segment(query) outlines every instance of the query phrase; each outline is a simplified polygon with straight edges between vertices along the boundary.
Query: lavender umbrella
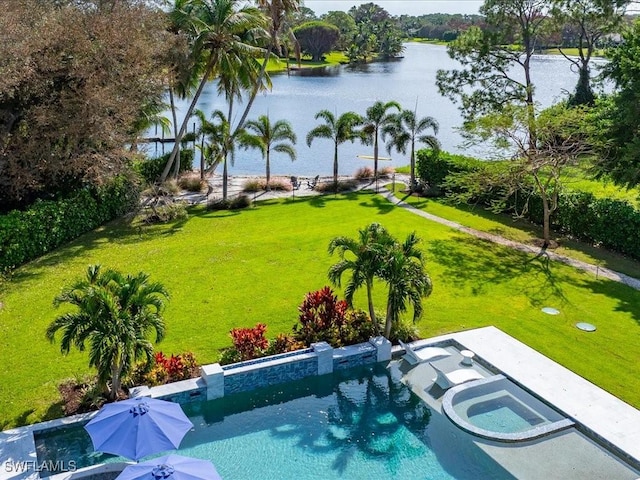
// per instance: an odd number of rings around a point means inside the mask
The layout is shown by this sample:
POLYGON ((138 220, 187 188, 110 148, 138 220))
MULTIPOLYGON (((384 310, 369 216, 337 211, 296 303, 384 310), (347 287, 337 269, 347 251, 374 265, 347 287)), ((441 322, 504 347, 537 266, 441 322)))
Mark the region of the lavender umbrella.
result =
POLYGON ((182 410, 179 404, 150 398, 140 397, 105 405, 100 411, 85 427, 91 437, 95 450, 122 456, 138 461, 141 457, 177 448, 185 435, 193 426, 182 410))
POLYGON ((208 461, 186 457, 174 454, 171 454, 166 456, 160 457, 137 464, 127 466, 115 480, 222 480, 212 463, 208 461))

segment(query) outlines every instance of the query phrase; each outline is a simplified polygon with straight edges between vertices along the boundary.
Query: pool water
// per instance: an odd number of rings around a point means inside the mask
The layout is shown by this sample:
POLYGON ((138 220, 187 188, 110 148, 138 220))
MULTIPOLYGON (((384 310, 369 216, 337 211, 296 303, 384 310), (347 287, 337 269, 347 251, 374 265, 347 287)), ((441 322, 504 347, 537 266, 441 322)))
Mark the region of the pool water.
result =
POLYGON ((510 396, 503 395, 496 398, 477 403, 471 406, 467 411, 468 418, 473 424, 481 428, 498 432, 506 433, 530 430, 532 426, 536 426, 546 422, 546 420, 542 418, 510 396))
MULTIPOLYGON (((182 405, 195 427, 185 436, 179 454, 211 460, 222 477, 235 480, 272 479, 284 480, 351 479, 475 479, 479 478, 506 479, 514 478, 465 436, 461 436, 452 424, 440 414, 431 410, 399 380, 401 373, 375 365, 307 379, 214 400, 182 405)), ((39 460, 75 460, 81 466, 121 459, 93 452, 90 440, 82 427, 40 434, 36 439, 39 460)))

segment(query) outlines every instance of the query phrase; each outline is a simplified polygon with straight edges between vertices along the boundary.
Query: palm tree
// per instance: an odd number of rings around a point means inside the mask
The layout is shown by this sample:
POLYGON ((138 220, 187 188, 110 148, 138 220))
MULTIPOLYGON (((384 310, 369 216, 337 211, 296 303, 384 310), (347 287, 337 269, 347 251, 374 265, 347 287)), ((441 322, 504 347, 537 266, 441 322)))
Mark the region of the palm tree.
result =
POLYGON ((390 152, 393 147, 402 154, 406 154, 407 146, 410 146, 410 190, 413 191, 416 185, 415 174, 415 146, 416 142, 423 143, 433 150, 438 151, 440 148, 440 144, 436 137, 439 127, 438 123, 434 118, 429 116, 417 120, 415 111, 408 110, 404 110, 398 114, 393 116, 389 122, 383 126, 382 133, 383 139, 387 134, 391 137, 387 145, 387 151, 390 152), (429 128, 433 129, 434 135, 421 134, 429 128))
POLYGON ((61 352, 66 355, 74 345, 82 352, 85 348, 85 343, 89 343, 89 364, 97 369, 99 384, 107 391, 110 399, 115 401, 123 378, 130 373, 136 360, 143 358, 150 362, 153 357, 153 346, 146 336, 155 330, 155 342, 161 342, 165 333, 165 324, 161 315, 168 293, 160 283, 149 283, 149 276, 141 272, 136 275, 124 275, 111 269, 101 273, 100 265, 94 265, 87 268, 86 278, 67 287, 53 300, 56 306, 66 302, 75 306, 79 310, 58 316, 48 327, 45 335, 52 342, 57 331, 62 329, 61 352), (108 390, 109 380, 112 386, 108 390))
POLYGON ((393 324, 398 322, 400 314, 407 311, 408 304, 412 304, 414 312, 413 319, 415 321, 421 317, 423 309, 422 304, 422 299, 430 295, 433 287, 429 276, 424 270, 424 264, 422 252, 415 247, 420 241, 414 232, 410 234, 402 244, 396 242, 388 248, 378 276, 386 282, 388 289, 385 330, 385 336, 389 338, 393 324))
POLYGON ((366 287, 369 313, 371 320, 377 329, 379 328, 374 309, 372 294, 374 278, 381 270, 387 248, 393 244, 393 240, 384 227, 377 223, 373 223, 359 230, 359 235, 357 239, 340 236, 332 239, 329 245, 329 253, 333 254, 337 249, 341 260, 330 268, 328 276, 331 282, 340 287, 342 276, 347 270, 351 270, 351 276, 345 288, 345 299, 350 307, 353 307, 353 298, 356 291, 364 284, 366 287))
POLYGON ((384 103, 381 101, 376 101, 372 106, 367 109, 362 130, 362 138, 364 143, 368 145, 374 144, 374 178, 378 178, 379 138, 379 134, 382 128, 390 122, 393 118, 392 114, 388 113, 390 109, 402 110, 400 106, 396 101, 391 101, 384 103))
MULTIPOLYGON (((234 159, 236 140, 238 138, 231 133, 231 126, 229 120, 221 110, 215 110, 211 116, 211 121, 206 120, 204 113, 196 108, 195 115, 199 118, 200 122, 199 134, 208 142, 203 152, 212 168, 223 163, 223 200, 226 200, 228 196, 228 162, 234 163, 234 159)), ((239 136, 243 134, 243 130, 240 130, 237 135, 239 136)))
POLYGON ((174 147, 161 177, 161 181, 165 180, 176 157, 180 142, 196 104, 207 81, 224 71, 228 72, 228 64, 237 64, 236 58, 248 59, 260 56, 265 51, 254 43, 266 34, 267 19, 259 9, 247 5, 240 7, 240 0, 178 0, 171 14, 174 24, 187 31, 193 42, 194 58, 203 59, 202 78, 190 104, 175 141, 174 147))
POLYGON ((294 132, 290 123, 285 120, 278 120, 272 125, 268 115, 262 115, 257 118, 259 119, 246 122, 244 132, 238 138, 240 144, 246 148, 256 148, 261 150, 263 157, 266 161, 266 188, 269 189, 270 175, 270 156, 271 150, 288 155, 293 162, 296 158, 296 152, 294 146, 297 140, 296 134, 294 132))
POLYGON ((337 118, 328 110, 322 110, 315 115, 315 119, 323 119, 325 124, 317 126, 307 133, 306 142, 309 148, 315 138, 323 138, 332 140, 334 143, 334 153, 333 176, 334 188, 337 192, 338 178, 338 146, 348 140, 352 142, 359 137, 359 133, 353 130, 362 123, 362 117, 354 112, 348 112, 344 113, 337 118))

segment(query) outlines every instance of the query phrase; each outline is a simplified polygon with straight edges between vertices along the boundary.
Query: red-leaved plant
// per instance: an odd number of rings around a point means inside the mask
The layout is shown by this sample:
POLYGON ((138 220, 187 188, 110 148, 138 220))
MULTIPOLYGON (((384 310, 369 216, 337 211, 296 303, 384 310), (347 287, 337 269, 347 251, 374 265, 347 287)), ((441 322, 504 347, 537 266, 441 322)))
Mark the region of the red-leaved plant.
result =
POLYGON ((240 355, 240 361, 250 360, 262 356, 265 349, 269 346, 269 341, 265 338, 266 326, 267 325, 259 323, 254 328, 235 328, 230 331, 234 347, 240 355))
POLYGON ((343 345, 343 329, 346 325, 347 301, 339 300, 330 287, 326 286, 318 291, 307 293, 303 302, 299 307, 299 323, 293 327, 295 338, 308 344, 325 340, 335 346, 343 345))

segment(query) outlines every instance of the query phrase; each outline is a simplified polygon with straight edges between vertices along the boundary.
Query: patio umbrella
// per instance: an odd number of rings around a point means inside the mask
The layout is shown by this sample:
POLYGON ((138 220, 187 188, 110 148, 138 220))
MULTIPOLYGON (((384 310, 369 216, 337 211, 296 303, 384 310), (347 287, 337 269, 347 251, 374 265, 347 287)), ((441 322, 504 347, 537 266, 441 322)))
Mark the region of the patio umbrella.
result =
POLYGON ((185 435, 193 426, 182 410, 179 404, 150 398, 138 397, 131 399, 105 405, 100 411, 85 427, 91 437, 95 450, 122 456, 138 461, 141 457, 177 448, 185 435))
POLYGON ((221 480, 220 476, 211 462, 203 460, 186 457, 174 454, 171 454, 166 456, 160 457, 137 464, 127 466, 115 480, 221 480))

